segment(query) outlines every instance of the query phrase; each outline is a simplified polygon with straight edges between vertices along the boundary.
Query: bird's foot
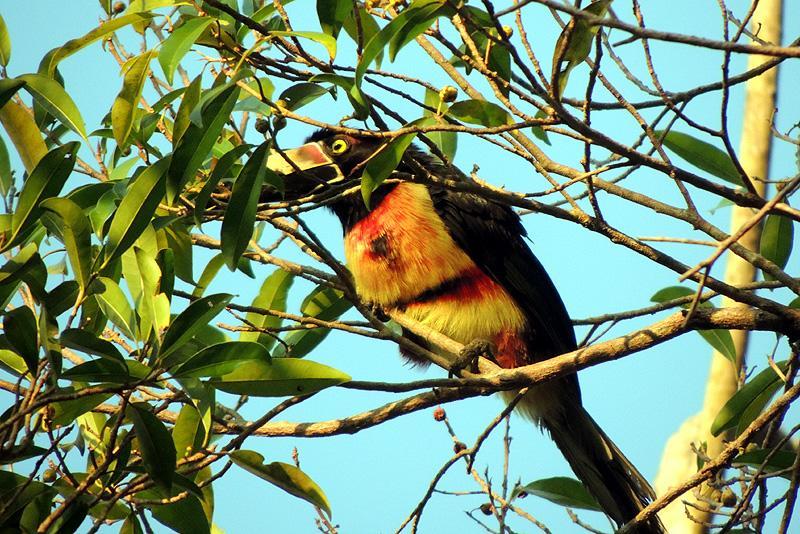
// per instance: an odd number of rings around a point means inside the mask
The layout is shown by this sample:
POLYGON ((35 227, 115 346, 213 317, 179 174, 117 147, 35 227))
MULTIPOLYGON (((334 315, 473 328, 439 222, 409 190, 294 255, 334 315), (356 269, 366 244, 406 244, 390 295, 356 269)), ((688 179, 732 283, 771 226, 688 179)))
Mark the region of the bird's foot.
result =
POLYGON ((449 377, 459 376, 462 371, 467 370, 473 373, 479 372, 478 365, 479 357, 484 357, 494 361, 494 354, 496 349, 493 343, 484 339, 475 339, 464 346, 457 358, 450 366, 449 373, 449 377))
POLYGON ((369 310, 376 318, 382 322, 386 323, 391 319, 384 309, 380 304, 373 302, 366 303, 369 310))

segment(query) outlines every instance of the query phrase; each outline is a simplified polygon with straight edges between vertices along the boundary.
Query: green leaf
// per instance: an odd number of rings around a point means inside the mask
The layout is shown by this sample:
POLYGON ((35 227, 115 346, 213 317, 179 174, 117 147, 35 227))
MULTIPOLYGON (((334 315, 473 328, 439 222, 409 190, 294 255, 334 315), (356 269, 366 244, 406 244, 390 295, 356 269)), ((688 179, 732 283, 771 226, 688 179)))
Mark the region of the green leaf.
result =
POLYGON ((169 432, 164 425, 150 410, 149 406, 145 403, 131 403, 126 413, 127 417, 132 421, 144 464, 148 473, 157 485, 169 491, 171 487, 176 465, 176 453, 173 441, 169 432))
POLYGON ((47 147, 43 141, 41 133, 32 116, 19 104, 9 100, 0 110, 0 120, 20 157, 26 170, 30 173, 43 156, 47 153, 47 147))
POLYGON ((344 89, 347 97, 353 107, 354 112, 353 117, 359 120, 363 120, 368 117, 371 106, 368 100, 358 88, 355 84, 355 78, 328 73, 324 73, 313 76, 309 78, 309 82, 317 83, 322 82, 328 82, 344 89))
POLYGON ((41 62, 39 68, 39 72, 49 77, 53 76, 57 65, 62 60, 92 43, 99 40, 121 28, 134 23, 148 22, 153 16, 146 13, 131 13, 103 22, 101 26, 90 31, 83 36, 69 41, 62 46, 54 49, 47 53, 41 62))
POLYGON ((324 32, 334 38, 337 37, 344 22, 352 12, 353 8, 353 4, 351 0, 317 0, 316 5, 317 13, 320 25, 324 32))
POLYGON ((335 59, 337 48, 337 43, 335 38, 325 33, 308 31, 271 31, 268 35, 287 36, 291 36, 300 37, 311 40, 320 44, 325 47, 330 57, 331 62, 335 59))
POLYGON ((241 450, 232 452, 229 456, 236 465, 273 484, 290 494, 308 502, 324 511, 330 519, 331 509, 327 498, 322 490, 311 478, 298 468, 289 464, 274 462, 264 465, 264 456, 254 451, 241 450))
MULTIPOLYGON (((586 59, 591 51, 592 42, 598 31, 598 26, 590 24, 582 17, 573 17, 562 31, 556 43, 553 58, 553 78, 558 77, 558 85, 556 95, 559 99, 563 93, 569 75, 572 70, 586 59), (561 66, 565 60, 568 65, 562 71, 561 66)), ((601 18, 605 15, 612 0, 597 0, 581 11, 601 18)))
MULTIPOLYGON (((735 427, 738 435, 756 418, 781 386, 783 382, 772 367, 767 367, 746 383, 729 399, 717 415, 711 426, 711 432, 714 436, 718 436, 724 431, 735 427)), ((785 373, 788 367, 788 361, 777 362, 778 368, 785 373)))
POLYGON ((596 511, 602 511, 602 509, 594 497, 590 494, 582 483, 577 480, 567 477, 554 477, 538 480, 518 489, 517 492, 522 491, 542 498, 565 507, 596 511))
POLYGON ((143 88, 148 76, 150 63, 157 50, 150 50, 127 61, 123 67, 124 74, 122 87, 111 108, 111 120, 114 137, 120 148, 128 146, 128 139, 134 123, 134 119, 137 111, 143 88))
POLYGON ((77 204, 68 198, 50 198, 42 202, 41 206, 45 211, 54 213, 58 217, 57 225, 60 233, 59 238, 64 243, 75 278, 82 290, 86 289, 90 280, 92 255, 91 240, 92 230, 88 219, 77 204))
POLYGON ((6 67, 10 61, 11 53, 11 42, 6 23, 0 15, 0 65, 6 67))
POLYGON ((184 134, 191 123, 190 118, 193 111, 200 101, 201 91, 202 73, 194 78, 185 91, 176 115, 172 130, 173 138, 172 136, 173 147, 176 147, 184 134))
POLYGON ((61 378, 77 382, 112 383, 126 384, 143 380, 149 376, 152 371, 149 367, 135 360, 127 359, 122 363, 107 359, 98 359, 82 363, 62 373, 61 378))
POLYGON ((72 171, 76 160, 76 152, 79 146, 78 142, 72 142, 55 148, 44 155, 25 182, 19 197, 17 208, 12 217, 11 225, 12 235, 3 247, 2 252, 7 250, 23 241, 26 236, 25 232, 38 222, 42 212, 40 205, 43 200, 58 195, 72 171))
POLYGON ((3 308, 7 306, 14 294, 20 282, 26 283, 34 297, 38 299, 44 299, 46 295, 44 288, 47 281, 47 269, 41 257, 38 253, 36 243, 31 243, 24 247, 0 269, 0 302, 3 308))
MULTIPOLYGON (((250 306, 269 310, 286 311, 288 292, 294 280, 294 275, 282 269, 276 269, 270 276, 266 278, 258 293, 250 306)), ((280 327, 282 319, 276 316, 260 314, 253 312, 247 312, 246 321, 259 328, 267 329, 280 327)), ((238 338, 242 341, 255 341, 269 349, 275 344, 275 337, 261 332, 242 332, 238 338)))
POLYGON ((664 134, 663 129, 654 132, 657 137, 664 135, 661 143, 684 160, 698 168, 737 186, 743 185, 741 177, 729 155, 718 148, 708 143, 681 132, 671 131, 664 134))
MULTIPOLYGON (((736 364, 737 360, 737 352, 731 335, 728 330, 716 329, 698 330, 696 332, 710 345, 718 352, 733 363, 736 364)), ((689 288, 681 286, 669 286, 658 291, 651 297, 650 301, 661 303, 696 294, 695 291, 689 288)), ((714 307, 708 302, 700 302, 697 307, 708 308, 714 307)), ((682 308, 689 308, 690 303, 682 304, 682 308)))
POLYGON ((351 380, 350 376, 336 369, 311 361, 292 358, 274 358, 269 362, 258 360, 251 360, 240 363, 234 371, 218 378, 213 378, 208 381, 215 388, 229 393, 265 397, 277 397, 309 394, 351 380))
MULTIPOLYGON (((452 162, 456 152, 457 146, 457 136, 456 132, 451 131, 425 132, 425 136, 429 138, 441 151, 445 155, 449 162, 452 162)), ((424 103, 429 106, 439 110, 441 114, 446 113, 448 105, 443 103, 438 93, 426 88, 425 93, 424 103)), ((433 116, 433 112, 426 110, 423 111, 424 116, 433 116)))
POLYGON ((137 518, 135 513, 132 512, 125 520, 120 528, 119 534, 145 534, 137 518))
POLYGON ((172 436, 177 454, 179 459, 187 456, 199 450, 203 447, 205 436, 200 415, 197 409, 190 404, 184 404, 181 409, 172 432, 172 436))
POLYGON ((31 309, 26 306, 21 306, 6 313, 3 322, 3 329, 5 333, 7 341, 24 360, 32 376, 37 376, 39 359, 38 336, 38 330, 37 321, 31 309))
POLYGON ((376 153, 371 157, 365 166, 362 174, 361 193, 365 204, 369 209, 371 195, 395 170, 399 164, 403 155, 415 137, 417 133, 410 133, 401 135, 393 139, 386 144, 376 153))
POLYGON ((122 355, 113 343, 99 337, 90 332, 82 329, 71 328, 63 331, 60 336, 60 341, 62 346, 91 355, 96 355, 109 360, 121 363, 125 360, 122 355))
POLYGON ((230 301, 233 297, 228 294, 213 294, 199 299, 193 302, 173 320, 163 339, 159 357, 164 364, 168 366, 178 363, 169 359, 170 354, 178 349, 203 327, 207 325, 230 301))
POLYGON ((171 203, 193 177, 207 157, 217 139, 220 135, 238 99, 240 88, 232 83, 202 105, 200 114, 202 126, 193 123, 189 124, 175 147, 167 177, 167 200, 171 203))
MULTIPOLYGON (((767 216, 761 236, 760 243, 760 254, 766 259, 776 264, 779 268, 783 269, 787 264, 792 251, 794 235, 793 221, 787 217, 771 214, 767 216)), ((770 274, 764 273, 765 280, 771 280, 774 278, 770 274)))
POLYGON ((8 520, 16 514, 21 511, 31 502, 38 497, 45 497, 51 499, 56 495, 56 490, 47 485, 35 480, 29 480, 28 476, 24 476, 5 470, 0 470, 0 502, 4 503, 3 507, 0 511, 0 524, 5 525, 8 520))
MULTIPOLYGON (((164 505, 150 505, 149 509, 156 520, 176 532, 183 534, 210 534, 210 527, 201 502, 196 495, 190 493, 187 497, 164 505)), ((167 493, 150 490, 138 493, 137 497, 145 499, 162 500, 166 498, 176 496, 182 489, 175 487, 167 493)))
POLYGON ((4 106, 26 83, 23 79, 15 78, 4 78, 0 80, 0 108, 4 106))
POLYGON ((177 378, 191 377, 195 378, 208 377, 216 378, 233 372, 243 361, 252 360, 269 361, 269 354, 266 348, 259 343, 246 341, 229 341, 204 348, 192 356, 171 373, 177 378))
POLYGON ((58 119, 62 123, 85 139, 87 138, 84 122, 77 106, 61 85, 52 78, 39 74, 28 74, 17 77, 26 83, 24 87, 43 108, 58 119))
MULTIPOLYGON (((797 456, 796 452, 788 450, 754 449, 745 452, 734 458, 732 462, 734 467, 746 465, 752 467, 759 468, 764 464, 766 473, 787 470, 792 467, 797 456)), ((785 473, 781 476, 791 481, 791 473, 785 473)))
MULTIPOLYGON (((75 399, 57 402, 50 405, 52 407, 51 422, 54 427, 63 426, 67 426, 73 423, 77 417, 92 410, 100 404, 104 402, 111 397, 111 393, 101 393, 103 394, 85 395, 81 396, 75 399)), ((64 393, 70 392, 68 388, 64 393)))
POLYGON ((199 228, 207 205, 210 198, 220 180, 232 176, 231 170, 241 157, 245 155, 253 146, 249 144, 242 144, 225 153, 222 157, 218 159, 210 176, 197 196, 194 200, 195 205, 194 214, 195 223, 199 228))
POLYGON ((511 124, 513 124, 513 120, 505 109, 493 103, 482 100, 477 100, 471 99, 454 103, 448 110, 448 115, 460 120, 468 123, 482 125, 486 127, 496 127, 511 124))
POLYGON ((118 284, 111 279, 106 277, 98 277, 92 284, 91 289, 99 304, 104 313, 121 332, 130 339, 136 339, 134 332, 136 332, 136 319, 135 314, 128 301, 118 284))
POLYGON ((29 367, 25 360, 13 351, 6 349, 0 349, 0 369, 1 369, 17 377, 24 375, 29 371, 29 367))
POLYGON ((115 213, 108 231, 108 237, 105 252, 104 264, 107 265, 134 244, 149 224, 159 203, 163 199, 165 191, 165 176, 170 162, 170 158, 163 158, 145 169, 129 186, 127 191, 115 213))
POLYGON ((248 246, 251 239, 255 221, 257 206, 267 172, 266 162, 269 155, 270 142, 265 142, 259 146, 245 164, 234 183, 229 201, 221 227, 221 251, 228 267, 233 270, 237 267, 239 259, 248 246))
MULTIPOLYGON (((352 307, 352 303, 347 300, 339 290, 318 286, 305 299, 301 307, 301 311, 304 315, 327 321, 334 321, 352 307)), ((289 355, 298 358, 303 357, 308 354, 322 342, 331 331, 326 328, 315 328, 292 331, 284 338, 284 343, 289 346, 289 355)), ((276 348, 274 356, 285 356, 283 343, 276 348)))
POLYGON ((167 80, 169 84, 173 84, 173 77, 176 69, 184 55, 187 53, 195 42, 205 30, 214 20, 208 17, 200 17, 186 20, 182 25, 175 29, 171 35, 162 43, 158 58, 160 64, 167 80))
POLYGON ((72 307, 76 303, 78 288, 78 284, 73 280, 65 280, 46 294, 43 300, 43 305, 53 317, 57 317, 72 307))
POLYGON ((285 107, 291 111, 294 111, 307 104, 315 100, 322 95, 328 93, 324 88, 314 83, 303 82, 291 86, 282 92, 278 99, 284 101, 285 107))
POLYGON ((192 296, 198 298, 202 296, 221 268, 224 264, 224 259, 221 254, 216 254, 207 263, 198 280, 197 284, 192 293, 192 296))

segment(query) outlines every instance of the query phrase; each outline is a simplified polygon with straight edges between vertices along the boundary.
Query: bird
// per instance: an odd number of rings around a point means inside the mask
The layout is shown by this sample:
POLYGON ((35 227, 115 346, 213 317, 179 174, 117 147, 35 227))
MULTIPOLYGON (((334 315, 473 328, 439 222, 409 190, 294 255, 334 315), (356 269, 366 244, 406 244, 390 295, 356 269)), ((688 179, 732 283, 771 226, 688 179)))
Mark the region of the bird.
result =
MULTIPOLYGON (((492 359, 504 369, 524 366, 575 350, 578 346, 569 313, 550 276, 526 243, 527 234, 518 214, 508 206, 471 192, 457 191, 413 177, 428 174, 442 179, 469 180, 460 170, 411 144, 403 154, 395 172, 409 179, 386 181, 373 192, 368 206, 355 186, 352 194, 337 195, 326 205, 338 218, 343 228, 345 260, 360 299, 386 311, 401 310, 406 316, 462 344, 490 342, 492 359)), ((644 477, 583 408, 577 374, 572 374, 532 387, 517 404, 516 410, 546 430, 578 477, 618 528, 634 518, 656 495, 644 477)), ((388 143, 385 138, 322 128, 309 136, 300 148, 271 151, 266 166, 284 178, 286 195, 297 198, 339 184, 358 185, 366 163, 388 143)), ((631 532, 651 534, 666 532, 655 514, 631 532)), ((425 361, 401 348, 403 355, 419 365, 425 361)), ((502 392, 508 403, 518 392, 502 392)), ((409 332, 411 339, 423 345, 425 341, 409 332)))

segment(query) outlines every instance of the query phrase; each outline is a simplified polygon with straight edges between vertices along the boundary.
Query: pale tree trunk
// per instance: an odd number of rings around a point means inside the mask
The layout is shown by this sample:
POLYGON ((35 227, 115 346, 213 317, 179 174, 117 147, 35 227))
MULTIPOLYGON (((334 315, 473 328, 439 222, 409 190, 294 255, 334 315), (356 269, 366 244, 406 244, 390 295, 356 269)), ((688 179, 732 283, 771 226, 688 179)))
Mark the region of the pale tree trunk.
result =
MULTIPOLYGON (((707 442, 707 454, 713 458, 723 449, 722 436, 715 438, 709 434, 711 423, 723 405, 737 390, 739 371, 744 360, 748 339, 748 331, 731 331, 739 361, 737 367, 719 353, 714 350, 701 412, 689 418, 667 442, 655 484, 656 492, 661 495, 668 487, 676 485, 697 471, 697 459, 689 444, 707 442)), ((746 95, 739 157, 743 167, 752 178, 767 179, 771 144, 771 123, 776 101, 777 67, 746 82, 746 95)), ((660 515, 668 531, 673 534, 701 534, 707 531, 703 524, 711 520, 711 516, 690 508, 694 521, 689 518, 683 501, 696 502, 694 495, 687 493, 667 507, 660 515)), ((769 43, 780 44, 782 0, 760 0, 750 26, 759 38, 769 43)), ((755 280, 756 270, 752 265, 729 252, 725 274, 725 282, 732 285, 744 284, 755 280)), ((733 207, 730 227, 733 232, 752 216, 753 212, 750 208, 733 207)), ((753 250, 758 250, 761 226, 757 226, 738 240, 740 244, 753 250)), ((748 58, 748 68, 755 68, 770 58, 753 55, 748 58)), ((765 192, 764 182, 754 180, 758 193, 763 196, 765 192)), ((743 306, 724 298, 722 306, 743 306)))

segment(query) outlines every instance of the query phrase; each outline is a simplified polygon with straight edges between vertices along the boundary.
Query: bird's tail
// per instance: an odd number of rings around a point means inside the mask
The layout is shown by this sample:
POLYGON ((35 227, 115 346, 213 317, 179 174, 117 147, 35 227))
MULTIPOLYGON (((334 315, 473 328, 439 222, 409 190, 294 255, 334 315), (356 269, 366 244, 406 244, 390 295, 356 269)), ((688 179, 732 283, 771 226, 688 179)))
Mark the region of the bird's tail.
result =
MULTIPOLYGON (((577 476, 596 499, 606 514, 620 527, 634 517, 656 497, 648 482, 596 423, 579 403, 564 403, 557 409, 539 413, 537 419, 547 430, 577 476)), ((633 531, 637 534, 664 534, 666 530, 656 515, 633 531)))

